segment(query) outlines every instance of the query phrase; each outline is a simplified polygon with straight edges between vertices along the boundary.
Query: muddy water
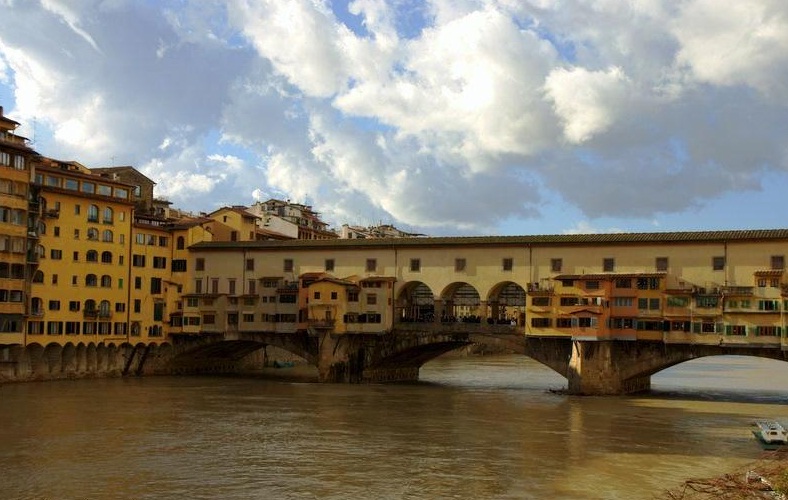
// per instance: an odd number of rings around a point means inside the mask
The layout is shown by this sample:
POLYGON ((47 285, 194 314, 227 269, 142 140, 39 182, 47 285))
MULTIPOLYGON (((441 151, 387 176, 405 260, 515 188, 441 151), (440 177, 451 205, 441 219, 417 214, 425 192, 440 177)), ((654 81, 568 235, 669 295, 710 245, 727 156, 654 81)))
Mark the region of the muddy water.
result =
POLYGON ((745 358, 709 358, 679 365, 654 377, 651 395, 614 398, 573 398, 549 392, 566 386, 564 380, 531 360, 517 356, 441 359, 424 366, 418 384, 345 386, 258 379, 199 377, 64 381, 0 386, 0 498, 17 499, 217 498, 232 499, 307 498, 422 498, 647 499, 689 477, 715 475, 756 460, 761 451, 747 428, 754 418, 779 418, 788 424, 788 363, 745 358))

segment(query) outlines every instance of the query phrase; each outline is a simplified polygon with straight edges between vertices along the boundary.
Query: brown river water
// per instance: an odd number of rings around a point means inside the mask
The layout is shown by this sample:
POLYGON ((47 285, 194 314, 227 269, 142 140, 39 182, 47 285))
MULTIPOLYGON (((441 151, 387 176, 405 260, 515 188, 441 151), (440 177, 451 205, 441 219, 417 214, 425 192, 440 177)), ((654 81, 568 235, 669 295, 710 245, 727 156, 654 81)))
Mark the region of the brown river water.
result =
POLYGON ((198 377, 160 377, 9 384, 0 386, 0 499, 638 499, 649 499, 689 478, 713 476, 739 468, 758 458, 763 452, 749 431, 753 419, 772 418, 788 423, 788 363, 750 358, 722 357, 702 359, 679 365, 654 376, 650 394, 624 397, 571 397, 550 391, 566 387, 564 379, 530 359, 517 356, 442 358, 422 367, 420 383, 392 385, 329 385, 258 378, 198 377))

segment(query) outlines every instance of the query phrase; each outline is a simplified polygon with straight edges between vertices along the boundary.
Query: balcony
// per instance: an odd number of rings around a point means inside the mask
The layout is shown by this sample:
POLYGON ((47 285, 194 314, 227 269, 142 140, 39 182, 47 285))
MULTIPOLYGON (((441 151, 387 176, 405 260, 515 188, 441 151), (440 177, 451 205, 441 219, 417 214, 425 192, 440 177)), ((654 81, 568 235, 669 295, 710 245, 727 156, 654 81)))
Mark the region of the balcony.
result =
POLYGON ((335 319, 308 319, 308 326, 318 329, 333 329, 335 324, 335 319))
POLYGON ((59 217, 59 210, 57 209, 48 209, 42 214, 44 218, 53 219, 58 219, 59 217))
POLYGON ((85 309, 83 312, 83 317, 87 319, 95 319, 99 317, 99 311, 94 309, 85 309))

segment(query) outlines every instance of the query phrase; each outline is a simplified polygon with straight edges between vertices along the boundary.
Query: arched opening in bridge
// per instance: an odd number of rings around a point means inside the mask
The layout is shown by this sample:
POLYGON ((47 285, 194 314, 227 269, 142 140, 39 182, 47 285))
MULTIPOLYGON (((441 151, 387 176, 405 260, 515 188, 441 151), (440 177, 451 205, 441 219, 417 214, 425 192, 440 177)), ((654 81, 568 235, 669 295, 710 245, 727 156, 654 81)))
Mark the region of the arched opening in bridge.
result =
POLYGON ((480 296, 477 290, 470 284, 463 282, 449 284, 441 295, 442 303, 442 310, 440 316, 441 322, 455 322, 480 323, 485 313, 481 306, 480 296))
POLYGON ((652 392, 673 394, 689 397, 708 397, 715 396, 724 398, 761 400, 768 401, 774 397, 784 401, 785 391, 785 380, 788 380, 788 362, 778 359, 769 359, 765 357, 725 355, 704 357, 680 363, 655 373, 651 378, 652 392))
POLYGON ((431 289, 425 283, 416 281, 405 284, 397 296, 395 315, 396 321, 403 323, 422 322, 433 322, 435 314, 435 306, 434 295, 431 289))
POLYGON ((526 319, 526 292, 519 284, 512 282, 504 282, 495 286, 490 292, 487 300, 486 317, 489 324, 507 324, 516 325, 524 327, 526 319))

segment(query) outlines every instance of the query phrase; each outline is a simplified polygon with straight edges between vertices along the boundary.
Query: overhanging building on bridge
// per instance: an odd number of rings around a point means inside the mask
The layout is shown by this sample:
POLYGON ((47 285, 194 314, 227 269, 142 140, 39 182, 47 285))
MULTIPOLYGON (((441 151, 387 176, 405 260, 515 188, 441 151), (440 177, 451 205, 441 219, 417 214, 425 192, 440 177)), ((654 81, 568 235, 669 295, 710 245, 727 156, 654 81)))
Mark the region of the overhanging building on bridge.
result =
POLYGON ((786 347, 785 311, 788 305, 785 283, 785 254, 788 247, 788 230, 779 230, 437 238, 370 240, 206 242, 190 247, 190 258, 194 263, 193 282, 186 285, 187 301, 183 313, 195 335, 206 330, 206 316, 210 331, 238 330, 303 331, 318 325, 337 334, 384 333, 404 323, 465 323, 483 328, 507 326, 527 336, 570 337, 582 340, 659 340, 668 342, 729 343, 786 347))

